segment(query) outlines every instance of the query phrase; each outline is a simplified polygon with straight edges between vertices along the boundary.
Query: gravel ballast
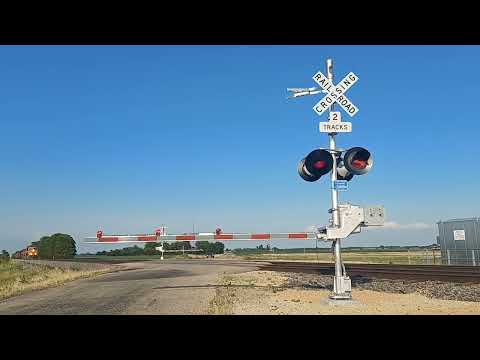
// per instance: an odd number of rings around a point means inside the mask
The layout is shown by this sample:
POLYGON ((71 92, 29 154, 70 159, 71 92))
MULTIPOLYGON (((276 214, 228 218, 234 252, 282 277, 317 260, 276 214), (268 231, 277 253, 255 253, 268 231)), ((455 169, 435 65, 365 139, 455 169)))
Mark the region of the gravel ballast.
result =
MULTIPOLYGON (((480 284, 455 283, 436 281, 391 280, 370 278, 359 276, 351 276, 352 288, 393 293, 406 294, 413 293, 417 293, 430 298, 446 300, 480 302, 480 284)), ((282 273, 282 275, 288 278, 286 286, 292 288, 315 289, 333 290, 332 276, 303 273, 282 273)))

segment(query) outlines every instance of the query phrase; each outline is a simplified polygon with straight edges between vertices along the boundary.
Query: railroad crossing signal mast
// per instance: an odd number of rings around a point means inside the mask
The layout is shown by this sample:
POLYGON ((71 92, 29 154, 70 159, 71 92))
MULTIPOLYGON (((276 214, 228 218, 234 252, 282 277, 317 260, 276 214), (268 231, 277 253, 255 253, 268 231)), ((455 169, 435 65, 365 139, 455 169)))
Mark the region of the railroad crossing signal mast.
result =
POLYGON ((352 71, 340 82, 335 87, 333 83, 333 62, 330 58, 326 60, 327 73, 326 77, 319 71, 312 78, 319 84, 320 88, 287 88, 294 94, 289 98, 323 93, 327 93, 313 108, 318 115, 322 115, 329 108, 329 122, 320 122, 319 127, 320 132, 328 133, 329 149, 318 149, 313 151, 300 161, 298 168, 299 175, 306 181, 315 182, 322 176, 331 173, 331 192, 332 206, 329 211, 332 217, 330 226, 318 229, 319 234, 324 234, 323 240, 332 241, 335 257, 335 271, 333 292, 329 298, 336 300, 351 299, 351 280, 347 275, 341 258, 341 240, 347 237, 352 233, 359 233, 362 226, 383 226, 385 216, 383 206, 374 206, 362 208, 348 204, 338 204, 338 191, 347 189, 348 182, 356 175, 362 175, 368 173, 373 164, 373 157, 367 149, 356 147, 347 150, 343 156, 344 151, 336 148, 336 134, 342 132, 352 132, 352 126, 351 122, 341 122, 341 112, 334 111, 335 103, 339 104, 349 116, 353 117, 359 110, 346 96, 345 92, 358 81, 358 78, 352 71))

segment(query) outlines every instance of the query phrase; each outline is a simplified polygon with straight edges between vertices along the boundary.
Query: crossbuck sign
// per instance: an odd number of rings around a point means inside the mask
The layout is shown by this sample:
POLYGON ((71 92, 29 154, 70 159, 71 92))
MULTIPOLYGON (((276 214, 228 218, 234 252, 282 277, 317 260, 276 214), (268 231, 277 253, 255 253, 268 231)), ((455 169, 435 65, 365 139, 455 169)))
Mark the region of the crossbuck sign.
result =
POLYGON ((316 113, 320 115, 336 102, 352 117, 358 112, 358 108, 345 96, 345 92, 358 81, 358 77, 352 72, 351 72, 335 86, 330 82, 328 78, 319 71, 313 76, 313 80, 317 82, 324 90, 330 93, 321 99, 313 108, 316 113))

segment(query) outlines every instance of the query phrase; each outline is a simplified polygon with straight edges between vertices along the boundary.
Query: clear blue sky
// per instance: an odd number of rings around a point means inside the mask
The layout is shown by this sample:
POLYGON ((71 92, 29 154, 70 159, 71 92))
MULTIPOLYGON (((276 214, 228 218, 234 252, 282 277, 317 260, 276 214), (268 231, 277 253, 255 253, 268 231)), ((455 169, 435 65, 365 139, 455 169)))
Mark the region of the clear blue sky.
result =
MULTIPOLYGON (((327 224, 330 199, 327 179, 310 184, 301 180, 296 171, 298 161, 315 147, 327 147, 327 135, 318 133, 318 122, 323 120, 311 110, 320 95, 286 101, 286 87, 315 87, 312 77, 317 70, 324 70, 326 57, 334 58, 336 81, 352 70, 360 79, 348 92, 348 97, 361 109, 352 120, 354 133, 337 136, 339 147, 364 146, 373 152, 375 163, 371 173, 351 180, 348 191, 341 194, 341 200, 359 204, 384 204, 389 222, 395 222, 383 230, 367 229, 344 242, 345 246, 392 244, 429 244, 435 242, 436 220, 479 215, 479 122, 480 46, 0 46, 0 91, 0 248, 13 251, 44 235, 59 232, 71 233, 78 243, 101 228, 107 233, 143 233, 165 223, 171 233, 191 231, 193 222, 197 231, 210 231, 220 224, 225 231, 302 231, 313 225, 327 224)), ((79 251, 96 251, 102 248, 82 245, 79 251)), ((310 242, 294 242, 287 245, 313 246, 310 242)), ((245 243, 228 244, 242 247, 245 243)))

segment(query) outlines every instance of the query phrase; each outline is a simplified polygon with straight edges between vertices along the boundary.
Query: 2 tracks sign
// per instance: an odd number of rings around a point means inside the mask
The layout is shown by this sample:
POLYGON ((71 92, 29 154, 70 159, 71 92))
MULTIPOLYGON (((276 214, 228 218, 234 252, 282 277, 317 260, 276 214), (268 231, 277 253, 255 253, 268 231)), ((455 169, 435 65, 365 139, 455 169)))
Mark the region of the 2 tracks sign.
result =
POLYGON ((329 133, 351 132, 352 130, 352 126, 351 122, 342 122, 341 119, 341 113, 339 112, 330 112, 329 122, 320 122, 319 124, 319 128, 320 132, 329 133))

